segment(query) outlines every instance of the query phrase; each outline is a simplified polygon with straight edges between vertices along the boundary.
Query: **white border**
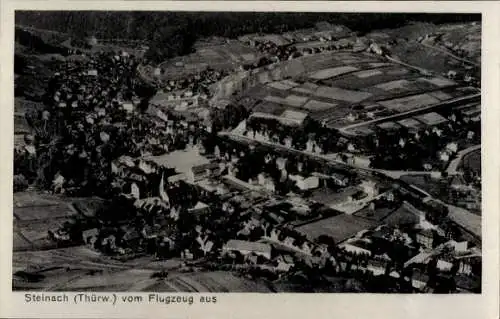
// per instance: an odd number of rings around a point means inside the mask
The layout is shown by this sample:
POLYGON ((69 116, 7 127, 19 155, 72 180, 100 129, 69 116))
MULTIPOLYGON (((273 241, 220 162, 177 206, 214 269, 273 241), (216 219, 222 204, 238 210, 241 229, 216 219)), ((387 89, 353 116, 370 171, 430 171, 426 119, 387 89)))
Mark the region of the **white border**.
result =
POLYGON ((4 155, 0 170, 3 182, 0 186, 0 201, 3 205, 1 211, 0 236, 0 318, 230 318, 307 318, 312 316, 316 318, 458 318, 498 318, 499 253, 498 236, 499 189, 500 173, 498 169, 500 144, 499 89, 499 44, 498 5, 494 2, 469 2, 391 1, 315 2, 303 1, 298 2, 228 1, 203 2, 187 1, 183 2, 155 1, 20 1, 6 0, 1 2, 0 14, 1 56, 0 63, 1 95, 0 119, 3 131, 0 135, 0 145, 4 155), (141 305, 123 304, 115 307, 101 304, 94 305, 26 304, 21 293, 11 293, 12 225, 12 178, 13 120, 13 61, 14 9, 37 10, 147 10, 220 11, 312 11, 351 12, 462 12, 483 13, 482 68, 483 157, 483 291, 482 295, 386 295, 364 294, 236 294, 217 294, 219 302, 215 305, 194 304, 190 306, 168 305, 141 305))

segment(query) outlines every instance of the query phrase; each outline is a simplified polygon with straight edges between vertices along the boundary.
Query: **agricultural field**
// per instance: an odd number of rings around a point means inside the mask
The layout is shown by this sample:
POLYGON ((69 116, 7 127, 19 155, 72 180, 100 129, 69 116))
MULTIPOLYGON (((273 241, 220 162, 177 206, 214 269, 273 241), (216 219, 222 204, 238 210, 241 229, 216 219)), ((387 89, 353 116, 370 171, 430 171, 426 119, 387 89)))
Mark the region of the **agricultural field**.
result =
POLYGON ((232 41, 221 45, 205 46, 198 48, 195 52, 188 55, 180 56, 170 59, 158 65, 158 67, 164 70, 163 76, 163 80, 176 79, 192 75, 204 70, 209 67, 219 71, 224 70, 234 70, 238 64, 251 64, 258 60, 262 55, 252 47, 246 46, 236 41, 232 41))
POLYGON ((265 284, 257 281, 253 281, 237 276, 231 272, 223 271, 215 271, 213 272, 198 272, 177 274, 173 274, 164 280, 153 282, 148 286, 144 286, 142 291, 169 292, 215 292, 219 293, 230 292, 259 292, 261 293, 272 292, 265 284))
MULTIPOLYGON (((329 127, 339 128, 369 120, 381 118, 403 112, 411 111, 438 104, 444 101, 474 93, 472 89, 468 90, 457 87, 457 83, 444 77, 434 76, 425 76, 409 68, 386 62, 374 62, 380 58, 358 53, 337 52, 336 54, 322 55, 317 56, 330 56, 330 62, 325 60, 320 67, 309 71, 307 78, 299 77, 267 83, 266 85, 249 88, 244 95, 263 102, 254 105, 253 111, 267 113, 276 115, 288 109, 305 111, 314 119, 323 123, 329 127), (367 56, 376 59, 371 62, 367 61, 367 56)), ((304 64, 307 59, 302 59, 300 63, 304 64)))
POLYGON ((379 44, 387 46, 391 52, 393 56, 405 62, 440 74, 448 72, 450 70, 462 70, 464 66, 462 62, 445 53, 447 52, 459 57, 466 59, 477 65, 481 63, 481 23, 464 23, 437 25, 427 23, 417 22, 412 23, 400 28, 384 30, 376 33, 366 35, 366 38, 375 40, 379 44), (432 37, 425 42, 430 46, 421 45, 417 40, 428 35, 432 37))

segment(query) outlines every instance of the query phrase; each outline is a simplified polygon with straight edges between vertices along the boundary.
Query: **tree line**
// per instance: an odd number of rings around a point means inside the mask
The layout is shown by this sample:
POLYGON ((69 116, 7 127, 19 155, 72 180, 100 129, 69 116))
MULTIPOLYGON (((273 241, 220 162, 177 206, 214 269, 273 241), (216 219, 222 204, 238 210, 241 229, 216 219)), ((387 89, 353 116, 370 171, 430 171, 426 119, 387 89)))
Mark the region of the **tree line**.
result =
POLYGON ((73 37, 85 37, 93 35, 99 38, 111 38, 140 39, 149 41, 151 49, 148 55, 151 60, 159 60, 188 53, 192 50, 192 46, 197 39, 209 36, 218 36, 231 38, 250 33, 280 33, 300 29, 313 27, 315 23, 322 21, 343 25, 357 32, 364 33, 376 29, 401 27, 411 21, 419 21, 437 23, 480 21, 481 16, 472 14, 436 14, 356 13, 278 12, 150 12, 144 11, 136 12, 98 11, 18 11, 15 18, 16 23, 55 31, 66 32, 73 37))

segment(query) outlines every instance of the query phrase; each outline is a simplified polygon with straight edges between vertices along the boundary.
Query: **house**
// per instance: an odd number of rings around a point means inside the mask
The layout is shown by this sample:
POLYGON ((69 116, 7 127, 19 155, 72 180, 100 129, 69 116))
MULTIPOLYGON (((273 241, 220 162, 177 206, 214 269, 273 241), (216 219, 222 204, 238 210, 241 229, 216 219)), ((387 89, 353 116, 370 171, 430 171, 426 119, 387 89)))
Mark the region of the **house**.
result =
POLYGON ((192 260, 194 259, 194 255, 191 253, 189 249, 185 249, 185 250, 181 252, 181 258, 183 259, 192 260))
POLYGON ((467 183, 464 178, 463 175, 459 174, 457 174, 453 176, 450 183, 450 187, 456 190, 460 190, 466 188, 467 188, 467 183))
POLYGON ((245 261, 253 265, 257 265, 258 263, 258 258, 259 256, 255 254, 251 253, 247 255, 245 255, 245 261))
POLYGON ((330 177, 337 186, 341 186, 344 187, 348 185, 349 183, 349 177, 346 175, 339 173, 332 173, 330 176, 330 177))
POLYGON ((206 204, 202 202, 198 201, 196 205, 188 210, 189 213, 194 214, 202 214, 208 212, 210 209, 210 207, 206 204))
POLYGON ((208 163, 195 166, 194 166, 187 172, 186 176, 189 181, 194 182, 194 183, 209 177, 215 171, 219 169, 219 163, 208 163))
POLYGON ((285 256, 279 256, 277 260, 277 266, 276 264, 275 270, 281 272, 288 272, 295 264, 292 256, 288 255, 283 255, 285 256))
POLYGON ((264 185, 264 187, 267 191, 271 192, 275 192, 276 188, 274 181, 270 178, 268 179, 267 179, 264 185))
POLYGON ((458 273, 466 275, 470 275, 473 274, 473 268, 472 268, 474 264, 480 264, 481 262, 481 256, 479 255, 469 255, 467 256, 456 256, 455 258, 458 262, 458 273))
POLYGON ((171 184, 186 180, 187 177, 186 176, 184 173, 180 173, 168 177, 167 181, 171 184))
POLYGON ((94 247, 95 242, 97 241, 97 237, 99 233, 99 231, 97 228, 93 228, 88 230, 83 231, 83 232, 82 236, 86 244, 87 244, 91 247, 94 247))
POLYGON ((306 143, 306 152, 313 152, 316 144, 314 140, 309 139, 306 143))
POLYGON ((293 146, 293 139, 290 137, 286 137, 284 140, 284 145, 289 148, 292 148, 293 146))
POLYGON ((300 189, 303 190, 307 190, 314 189, 319 187, 319 178, 316 176, 312 176, 305 178, 303 176, 299 175, 290 175, 289 178, 294 181, 296 182, 296 186, 300 189))
POLYGON ((374 196, 378 195, 378 188, 376 182, 369 180, 363 180, 360 186, 363 191, 370 197, 374 197, 374 196))
POLYGON ((285 169, 287 161, 287 159, 285 158, 280 157, 276 159, 276 164, 278 169, 281 170, 285 169))
POLYGON ((449 260, 446 258, 438 258, 436 267, 441 271, 446 272, 451 270, 453 266, 453 263, 449 260))
POLYGON ((421 229, 416 235, 416 239, 417 243, 424 247, 428 249, 432 249, 434 245, 434 241, 435 235, 434 231, 430 229, 421 229))
POLYGON ((238 240, 230 240, 223 246, 222 251, 226 253, 237 251, 245 256, 253 253, 253 254, 257 255, 262 256, 268 259, 271 259, 271 246, 268 244, 238 240))
POLYGON ((366 267, 367 271, 369 271, 375 276, 381 275, 385 273, 387 265, 387 261, 383 260, 375 259, 370 259, 366 267))
POLYGON ((135 230, 129 230, 123 235, 122 240, 126 245, 127 246, 134 246, 139 245, 141 240, 141 236, 139 232, 135 230))
POLYGON ((429 282, 429 277, 423 272, 417 269, 415 269, 412 274, 411 278, 411 282, 413 287, 414 288, 421 291, 424 290, 427 285, 428 280, 429 282))
POLYGON ((343 249, 348 252, 360 255, 359 254, 369 255, 371 256, 372 254, 370 250, 360 247, 362 245, 356 245, 357 241, 352 241, 354 242, 349 242, 343 243, 339 245, 339 248, 343 249))
POLYGON ((123 109, 128 112, 132 112, 134 109, 134 105, 131 103, 123 103, 122 106, 123 109))

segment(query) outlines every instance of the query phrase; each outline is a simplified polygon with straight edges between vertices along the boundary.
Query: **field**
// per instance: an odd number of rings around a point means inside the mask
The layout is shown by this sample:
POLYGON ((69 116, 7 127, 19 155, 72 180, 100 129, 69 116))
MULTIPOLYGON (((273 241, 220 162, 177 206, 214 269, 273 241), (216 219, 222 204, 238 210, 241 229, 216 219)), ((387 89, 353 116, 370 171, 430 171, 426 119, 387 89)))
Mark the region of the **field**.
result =
POLYGON ((427 94, 418 94, 420 95, 415 95, 408 97, 390 100, 382 101, 378 102, 385 107, 398 112, 404 112, 423 107, 439 103, 439 100, 427 94))
POLYGON ((102 201, 98 199, 91 198, 87 199, 69 198, 64 198, 52 195, 29 192, 15 193, 13 200, 14 232, 13 251, 26 252, 31 250, 56 248, 56 244, 48 238, 48 231, 57 229, 65 222, 70 221, 74 216, 81 215, 92 216, 95 212, 102 201), (74 202, 80 210, 78 210, 72 205, 74 202))
POLYGON ((310 75, 310 78, 316 80, 322 80, 330 78, 355 71, 359 70, 359 68, 352 66, 339 66, 341 67, 330 68, 321 70, 314 73, 310 75))
POLYGON ((388 67, 383 67, 379 69, 380 73, 375 73, 375 70, 370 70, 372 76, 360 77, 357 75, 358 73, 351 74, 337 79, 330 79, 323 82, 329 85, 335 86, 348 89, 363 89, 374 86, 378 84, 393 81, 400 80, 403 78, 407 80, 409 79, 416 78, 418 75, 414 73, 410 73, 410 71, 401 67, 392 65, 388 67))
POLYGON ((150 285, 143 288, 142 291, 169 292, 215 292, 219 293, 230 292, 254 292, 261 293, 272 292, 265 284, 261 283, 236 276, 230 272, 220 271, 216 271, 214 272, 200 272, 180 274, 174 274, 165 280, 155 282, 150 285))
POLYGON ((184 76, 193 75, 209 67, 219 71, 224 70, 232 70, 241 64, 252 63, 258 60, 262 55, 253 48, 246 46, 238 42, 233 42, 217 45, 205 46, 196 50, 196 52, 188 55, 175 57, 159 64, 158 67, 164 70, 163 80, 178 79, 184 76))
POLYGON ((62 203, 62 204, 46 206, 19 207, 14 208, 14 214, 17 219, 22 221, 52 219, 67 218, 76 214, 76 213, 69 205, 62 203))
POLYGON ((472 94, 470 90, 458 88, 455 82, 444 78, 435 76, 431 77, 423 75, 408 68, 392 63, 382 62, 379 58, 368 54, 347 52, 330 52, 314 55, 315 60, 311 61, 309 56, 297 59, 308 72, 308 77, 303 75, 284 80, 280 79, 273 83, 271 75, 267 73, 267 81, 272 81, 263 86, 258 85, 250 88, 243 95, 263 102, 254 104, 253 111, 278 115, 287 108, 306 111, 312 118, 323 123, 328 127, 339 128, 372 119, 376 119, 395 114, 415 110, 439 103, 453 98, 472 94), (347 118, 351 112, 355 117, 347 118))
POLYGON ((333 103, 323 102, 315 100, 309 100, 303 107, 308 110, 312 112, 327 110, 335 107, 338 104, 333 103))
POLYGON ((337 100, 344 101, 352 103, 357 103, 369 98, 373 95, 368 92, 356 91, 350 90, 334 87, 320 86, 315 93, 316 96, 328 98, 333 100, 337 100))

